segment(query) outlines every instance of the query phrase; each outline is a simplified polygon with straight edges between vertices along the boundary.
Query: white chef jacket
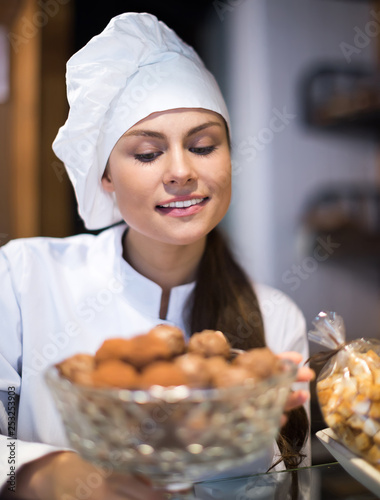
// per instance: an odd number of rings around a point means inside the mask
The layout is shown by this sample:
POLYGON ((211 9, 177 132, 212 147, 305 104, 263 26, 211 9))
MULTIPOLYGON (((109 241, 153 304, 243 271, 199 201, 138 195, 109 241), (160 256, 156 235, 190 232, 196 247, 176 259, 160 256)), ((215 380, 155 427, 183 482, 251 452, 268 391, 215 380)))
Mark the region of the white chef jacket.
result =
MULTIPOLYGON (((19 399, 17 438, 14 448, 17 468, 50 452, 69 447, 59 416, 43 379, 44 369, 78 352, 94 353, 106 338, 115 337, 128 338, 147 331, 158 323, 172 324, 186 330, 181 313, 185 302, 194 288, 194 283, 185 284, 171 289, 166 321, 160 320, 161 287, 134 270, 122 257, 122 236, 127 226, 121 223, 96 235, 84 234, 61 239, 41 237, 15 240, 0 248, 0 435, 0 490, 10 477, 10 443, 16 441, 8 437, 8 415, 9 389, 13 388, 19 399)), ((276 353, 290 350, 300 352, 305 359, 309 356, 303 315, 294 303, 283 293, 266 286, 255 286, 263 317, 267 345, 276 353)), ((272 448, 258 470, 265 471, 270 465, 274 455, 272 448)))

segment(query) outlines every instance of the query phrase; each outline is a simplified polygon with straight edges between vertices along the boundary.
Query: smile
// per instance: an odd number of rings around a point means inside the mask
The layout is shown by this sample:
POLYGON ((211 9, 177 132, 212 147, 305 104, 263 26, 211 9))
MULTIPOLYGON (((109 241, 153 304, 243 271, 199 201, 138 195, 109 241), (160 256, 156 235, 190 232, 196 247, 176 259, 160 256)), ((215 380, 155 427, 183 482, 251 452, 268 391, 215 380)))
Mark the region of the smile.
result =
POLYGON ((158 205, 159 208, 185 208, 202 203, 203 201, 207 199, 208 198, 196 198, 192 199, 183 201, 178 201, 172 202, 162 205, 158 205))
POLYGON ((193 216, 201 212, 210 200, 209 196, 203 198, 193 198, 185 200, 177 201, 171 201, 171 202, 156 206, 156 211, 160 213, 163 216, 168 217, 181 218, 185 218, 189 216, 193 216))

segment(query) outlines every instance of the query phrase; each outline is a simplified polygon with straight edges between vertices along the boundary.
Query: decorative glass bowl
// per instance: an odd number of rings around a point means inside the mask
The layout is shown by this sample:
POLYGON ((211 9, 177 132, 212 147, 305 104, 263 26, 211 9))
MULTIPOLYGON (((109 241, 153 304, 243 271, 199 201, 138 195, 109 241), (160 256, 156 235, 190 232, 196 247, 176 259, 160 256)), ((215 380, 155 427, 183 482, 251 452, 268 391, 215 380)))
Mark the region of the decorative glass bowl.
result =
POLYGON ((219 389, 192 389, 186 386, 170 387, 153 386, 148 390, 100 389, 77 385, 62 377, 54 366, 46 371, 46 380, 62 418, 70 444, 82 457, 99 465, 111 467, 120 472, 142 474, 147 476, 159 487, 174 491, 189 484, 210 472, 219 472, 255 459, 272 443, 278 432, 282 413, 292 383, 296 378, 297 366, 289 360, 282 360, 283 372, 260 383, 249 381, 241 386, 219 389))

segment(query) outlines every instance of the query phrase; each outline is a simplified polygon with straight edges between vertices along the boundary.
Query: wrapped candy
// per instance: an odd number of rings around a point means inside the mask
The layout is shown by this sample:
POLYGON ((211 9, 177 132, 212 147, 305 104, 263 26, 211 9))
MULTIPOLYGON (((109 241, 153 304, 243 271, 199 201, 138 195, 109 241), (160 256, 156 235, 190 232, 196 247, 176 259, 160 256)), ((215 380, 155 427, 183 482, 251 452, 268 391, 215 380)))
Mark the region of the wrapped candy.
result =
POLYGON ((309 339, 331 349, 329 352, 319 353, 312 357, 316 362, 326 362, 317 379, 316 389, 318 399, 325 422, 335 433, 344 445, 352 451, 364 458, 380 470, 380 342, 376 339, 359 339, 346 343, 344 323, 340 316, 332 312, 320 312, 313 322, 315 329, 308 333, 309 339))

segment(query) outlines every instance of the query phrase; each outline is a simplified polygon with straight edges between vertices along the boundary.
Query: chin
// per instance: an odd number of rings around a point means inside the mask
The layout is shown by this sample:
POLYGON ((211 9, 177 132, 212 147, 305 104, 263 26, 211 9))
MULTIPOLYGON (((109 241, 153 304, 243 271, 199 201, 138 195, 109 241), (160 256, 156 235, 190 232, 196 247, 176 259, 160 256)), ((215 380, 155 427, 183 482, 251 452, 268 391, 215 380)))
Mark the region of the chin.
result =
POLYGON ((178 234, 173 237, 172 242, 173 244, 182 245, 188 245, 195 244, 198 242, 203 241, 212 230, 214 226, 213 227, 207 230, 208 231, 191 232, 193 233, 188 232, 187 234, 178 234))
POLYGON ((181 230, 177 231, 157 234, 155 239, 162 242, 167 244, 184 246, 185 245, 191 245, 201 241, 205 238, 212 228, 207 230, 191 230, 188 228, 184 228, 181 230))
POLYGON ((214 221, 200 221, 196 224, 190 221, 179 224, 163 224, 161 220, 156 224, 149 224, 149 225, 133 223, 133 221, 126 220, 127 225, 135 232, 150 240, 153 246, 154 242, 171 245, 182 246, 195 244, 205 239, 205 238, 217 224, 219 220, 216 216, 214 221))
POLYGON ((178 246, 185 246, 194 244, 204 239, 207 235, 208 234, 204 234, 201 236, 194 237, 188 236, 175 236, 166 238, 162 238, 161 241, 168 244, 178 246))

